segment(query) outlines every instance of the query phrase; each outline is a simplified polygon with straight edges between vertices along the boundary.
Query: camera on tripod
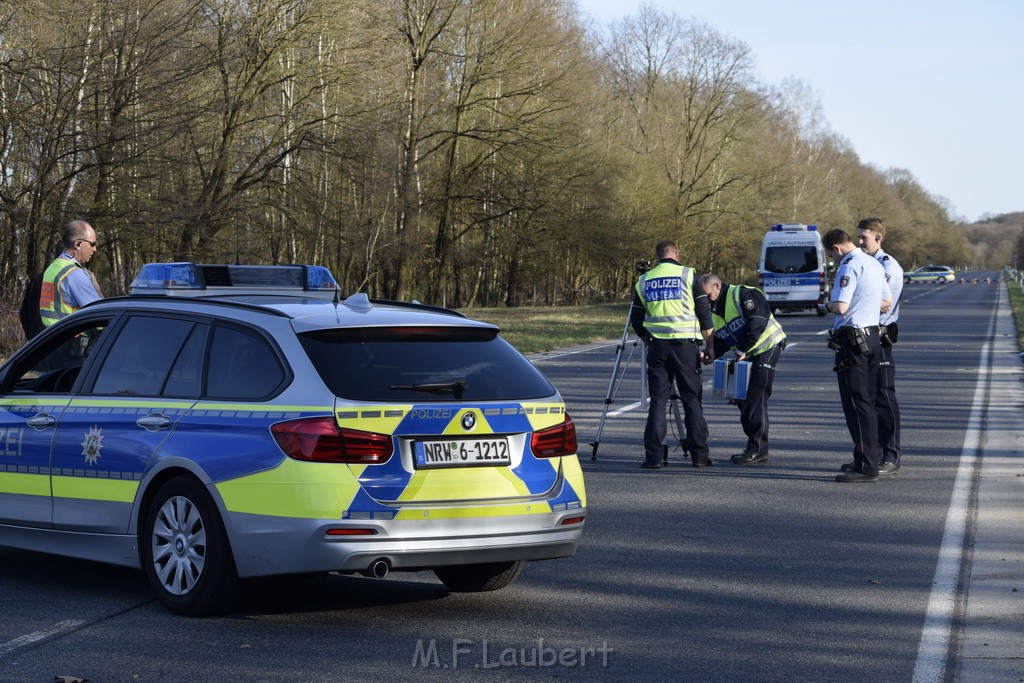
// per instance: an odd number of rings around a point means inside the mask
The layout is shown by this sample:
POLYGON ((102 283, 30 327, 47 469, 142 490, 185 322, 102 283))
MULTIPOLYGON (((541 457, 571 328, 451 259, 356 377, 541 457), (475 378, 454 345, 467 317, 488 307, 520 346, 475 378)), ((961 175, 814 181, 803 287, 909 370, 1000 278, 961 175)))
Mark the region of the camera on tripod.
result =
POLYGON ((642 261, 635 261, 635 268, 638 273, 645 273, 652 269, 652 264, 650 260, 646 260, 642 261))

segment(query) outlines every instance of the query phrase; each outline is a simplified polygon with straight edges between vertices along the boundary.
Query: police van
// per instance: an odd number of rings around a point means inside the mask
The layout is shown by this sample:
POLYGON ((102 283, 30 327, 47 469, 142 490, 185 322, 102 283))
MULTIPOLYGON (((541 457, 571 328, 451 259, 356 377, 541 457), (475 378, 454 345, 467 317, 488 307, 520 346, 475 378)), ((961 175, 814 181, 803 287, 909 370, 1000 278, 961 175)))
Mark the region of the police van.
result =
POLYGON ((816 226, 799 223, 786 223, 772 226, 764 236, 758 268, 758 283, 773 311, 815 310, 821 316, 825 312, 817 304, 827 302, 830 294, 830 264, 823 249, 822 240, 816 226))

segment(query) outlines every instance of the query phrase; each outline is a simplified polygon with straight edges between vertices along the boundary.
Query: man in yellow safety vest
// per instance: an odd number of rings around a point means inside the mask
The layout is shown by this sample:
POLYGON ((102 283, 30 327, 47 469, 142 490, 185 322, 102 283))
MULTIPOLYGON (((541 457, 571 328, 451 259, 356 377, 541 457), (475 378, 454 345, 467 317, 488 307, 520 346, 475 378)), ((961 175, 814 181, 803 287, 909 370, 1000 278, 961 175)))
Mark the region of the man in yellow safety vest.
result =
POLYGON ((769 455, 768 441, 769 423, 767 403, 771 395, 775 369, 785 343, 786 336, 781 326, 771 313, 770 307, 763 293, 756 288, 723 283, 717 275, 711 273, 700 276, 700 283, 711 304, 714 333, 713 352, 705 357, 708 364, 730 350, 736 351, 738 360, 751 362, 746 398, 735 402, 740 410, 740 422, 747 439, 746 449, 730 458, 734 464, 749 465, 767 462, 769 455))
POLYGON ((62 253, 45 269, 42 281, 39 301, 40 315, 43 324, 46 328, 91 302, 103 298, 94 278, 84 267, 97 251, 97 235, 92 226, 84 220, 73 220, 63 228, 61 236, 62 253))
POLYGON ((644 435, 645 459, 641 466, 646 469, 660 469, 664 452, 663 441, 667 430, 666 409, 674 379, 683 409, 686 435, 684 444, 694 467, 703 468, 711 465, 707 443, 708 430, 701 403, 701 373, 703 354, 701 343, 709 347, 713 330, 709 305, 692 268, 681 265, 677 246, 672 241, 661 241, 656 248, 657 265, 639 277, 630 314, 630 325, 647 346, 647 376, 650 399, 649 411, 644 435))

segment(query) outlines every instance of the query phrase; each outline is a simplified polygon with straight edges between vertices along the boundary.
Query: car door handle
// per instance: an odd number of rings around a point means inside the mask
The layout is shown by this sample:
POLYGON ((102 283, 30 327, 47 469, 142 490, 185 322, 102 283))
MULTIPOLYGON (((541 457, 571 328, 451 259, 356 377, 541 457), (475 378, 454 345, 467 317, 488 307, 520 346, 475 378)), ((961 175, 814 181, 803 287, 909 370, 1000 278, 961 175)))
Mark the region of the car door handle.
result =
POLYGON ((151 432, 157 431, 161 429, 165 429, 170 426, 171 422, 170 418, 157 412, 155 412, 137 420, 137 425, 151 432))
POLYGON ((32 417, 27 420, 27 425, 32 428, 38 431, 42 431, 55 425, 56 421, 55 417, 43 412, 32 417))

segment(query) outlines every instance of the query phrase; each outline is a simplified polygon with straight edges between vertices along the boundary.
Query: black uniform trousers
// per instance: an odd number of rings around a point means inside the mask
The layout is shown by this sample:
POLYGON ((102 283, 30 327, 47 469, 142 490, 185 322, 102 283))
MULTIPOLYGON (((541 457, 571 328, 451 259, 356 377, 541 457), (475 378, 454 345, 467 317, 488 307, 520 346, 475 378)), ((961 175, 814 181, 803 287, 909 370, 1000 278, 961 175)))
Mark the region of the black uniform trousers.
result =
MULTIPOLYGON (((879 365, 879 392, 876 406, 878 418, 879 442, 883 462, 899 463, 901 455, 900 438, 900 409, 896 398, 895 383, 895 368, 892 345, 884 342, 881 345, 881 359, 879 365)), ((889 327, 895 327, 894 323, 889 327)))
POLYGON ((848 428, 853 440, 855 471, 871 476, 877 475, 881 459, 878 436, 877 400, 880 375, 881 346, 878 328, 866 328, 867 349, 862 353, 857 353, 847 345, 843 345, 835 354, 837 376, 841 400, 848 428))
POLYGON ((746 358, 751 364, 746 399, 735 401, 740 410, 740 422, 747 439, 746 452, 760 454, 768 452, 769 419, 767 409, 768 400, 771 396, 775 370, 782 351, 782 345, 775 346, 755 356, 746 358))
POLYGON ((667 429, 666 409, 674 379, 684 413, 684 424, 686 429, 685 446, 695 462, 701 462, 708 458, 707 438, 708 430, 701 403, 702 393, 700 347, 696 341, 653 338, 647 348, 647 377, 650 400, 648 416, 644 436, 646 462, 650 464, 661 464, 663 457, 663 443, 667 429))

